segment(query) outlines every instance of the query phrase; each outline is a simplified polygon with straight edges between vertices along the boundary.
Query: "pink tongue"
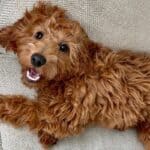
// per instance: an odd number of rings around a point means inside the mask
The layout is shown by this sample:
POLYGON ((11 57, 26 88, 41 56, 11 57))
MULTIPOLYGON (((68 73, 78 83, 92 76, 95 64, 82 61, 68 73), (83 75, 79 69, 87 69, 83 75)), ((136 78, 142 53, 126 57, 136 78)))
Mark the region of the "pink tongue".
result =
POLYGON ((40 78, 40 74, 35 70, 37 69, 31 68, 28 70, 27 69, 26 76, 30 81, 38 81, 40 78))
POLYGON ((37 76, 38 75, 37 71, 33 68, 30 68, 29 73, 30 71, 30 76, 33 77, 37 76))

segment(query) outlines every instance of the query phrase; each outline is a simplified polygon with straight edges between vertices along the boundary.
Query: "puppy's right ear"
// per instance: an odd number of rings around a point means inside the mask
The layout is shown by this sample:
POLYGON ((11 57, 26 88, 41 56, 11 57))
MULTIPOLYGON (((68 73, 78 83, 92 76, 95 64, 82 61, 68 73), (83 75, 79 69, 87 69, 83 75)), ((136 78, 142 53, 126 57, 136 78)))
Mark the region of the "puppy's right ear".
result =
POLYGON ((1 29, 0 30, 0 45, 4 48, 6 48, 6 50, 11 50, 16 51, 16 47, 17 49, 16 44, 15 37, 13 37, 13 26, 9 26, 5 27, 1 29))

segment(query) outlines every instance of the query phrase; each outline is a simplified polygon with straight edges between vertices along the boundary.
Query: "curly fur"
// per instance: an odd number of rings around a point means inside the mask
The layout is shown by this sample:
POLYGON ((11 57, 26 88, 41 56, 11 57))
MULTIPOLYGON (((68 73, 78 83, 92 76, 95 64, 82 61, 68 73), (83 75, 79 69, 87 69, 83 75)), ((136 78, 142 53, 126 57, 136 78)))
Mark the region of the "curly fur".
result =
POLYGON ((148 54, 138 53, 130 51, 114 51, 90 40, 86 33, 79 23, 69 18, 66 14, 64 10, 56 6, 49 4, 40 2, 30 11, 26 11, 24 17, 12 25, 1 29, 0 32, 0 44, 8 50, 14 51, 17 55, 22 68, 22 79, 24 84, 31 88, 36 88, 38 95, 35 101, 31 101, 26 97, 15 95, 7 95, 9 96, 0 95, 0 118, 4 121, 8 122, 18 127, 26 125, 36 133, 38 134, 40 141, 45 147, 56 143, 56 141, 65 137, 78 134, 86 128, 90 123, 98 124, 105 127, 122 130, 132 127, 136 127, 138 129, 141 141, 145 144, 145 149, 150 150, 150 71, 150 55, 148 54), (30 60, 33 53, 42 53, 48 62, 43 66, 35 69, 41 74, 41 79, 33 83, 26 79, 26 72, 29 68, 33 67, 30 60), (67 42, 70 48, 70 52, 65 53, 58 51, 58 44, 62 41, 67 42), (36 40, 33 35, 37 32, 42 30, 45 34, 45 38, 41 40, 36 40))

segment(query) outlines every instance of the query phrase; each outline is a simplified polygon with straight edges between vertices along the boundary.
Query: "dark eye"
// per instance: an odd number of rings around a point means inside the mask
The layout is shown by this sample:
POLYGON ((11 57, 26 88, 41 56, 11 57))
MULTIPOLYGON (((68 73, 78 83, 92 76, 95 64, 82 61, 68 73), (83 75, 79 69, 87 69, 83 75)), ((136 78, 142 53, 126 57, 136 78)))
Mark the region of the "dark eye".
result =
POLYGON ((68 45, 64 43, 60 43, 59 46, 59 50, 63 52, 68 52, 69 50, 69 46, 68 45))
POLYGON ((43 38, 44 34, 44 33, 40 31, 35 34, 35 38, 39 40, 43 38))

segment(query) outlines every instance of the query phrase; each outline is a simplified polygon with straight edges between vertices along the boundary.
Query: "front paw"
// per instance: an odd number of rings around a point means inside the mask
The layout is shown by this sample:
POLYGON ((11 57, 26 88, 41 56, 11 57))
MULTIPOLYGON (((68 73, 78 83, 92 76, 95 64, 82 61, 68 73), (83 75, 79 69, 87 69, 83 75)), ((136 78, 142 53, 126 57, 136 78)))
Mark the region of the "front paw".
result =
POLYGON ((49 147, 50 146, 55 145, 57 143, 58 139, 57 139, 53 136, 52 136, 49 134, 43 131, 39 131, 38 135, 40 143, 44 146, 45 149, 49 147))

